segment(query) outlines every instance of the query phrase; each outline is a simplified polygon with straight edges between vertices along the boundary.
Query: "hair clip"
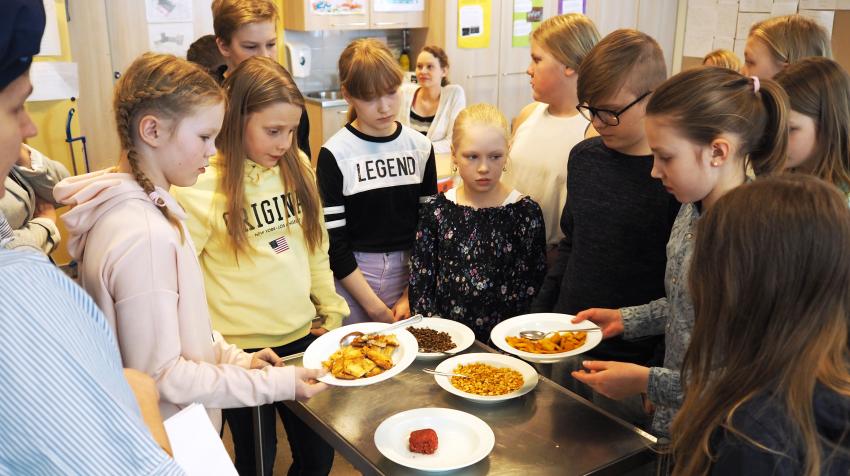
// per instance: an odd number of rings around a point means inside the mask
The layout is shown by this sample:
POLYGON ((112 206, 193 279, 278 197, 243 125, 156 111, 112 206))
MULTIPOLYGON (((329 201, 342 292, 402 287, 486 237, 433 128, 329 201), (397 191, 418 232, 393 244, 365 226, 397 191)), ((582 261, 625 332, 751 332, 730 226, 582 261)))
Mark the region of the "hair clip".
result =
POLYGON ((760 82, 758 77, 756 76, 751 76, 751 77, 753 81, 754 93, 756 93, 759 91, 760 87, 760 82))
POLYGON ((151 199, 157 207, 161 207, 161 208, 166 206, 166 203, 163 197, 156 191, 149 193, 150 200, 151 199))

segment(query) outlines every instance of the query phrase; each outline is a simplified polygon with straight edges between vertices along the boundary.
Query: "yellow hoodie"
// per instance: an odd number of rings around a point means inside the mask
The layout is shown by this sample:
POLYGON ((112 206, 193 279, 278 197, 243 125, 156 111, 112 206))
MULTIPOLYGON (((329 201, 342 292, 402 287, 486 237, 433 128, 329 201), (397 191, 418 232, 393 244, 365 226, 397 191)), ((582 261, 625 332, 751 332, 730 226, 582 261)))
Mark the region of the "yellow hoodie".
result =
POLYGON ((268 169, 246 159, 244 185, 245 201, 243 213, 249 247, 236 258, 225 225, 226 200, 223 192, 219 191, 220 165, 217 157, 212 159, 208 169, 191 188, 172 188, 172 192, 188 214, 187 224, 203 271, 208 304, 213 325, 228 341, 244 349, 281 346, 308 335, 312 319, 317 316, 325 318, 324 328, 333 329, 340 326, 349 309, 344 299, 336 293, 328 257, 328 237, 323 223, 323 236, 321 248, 310 254, 301 227, 290 214, 289 228, 285 224, 284 207, 294 210, 297 206, 296 193, 284 190, 278 166, 268 169))

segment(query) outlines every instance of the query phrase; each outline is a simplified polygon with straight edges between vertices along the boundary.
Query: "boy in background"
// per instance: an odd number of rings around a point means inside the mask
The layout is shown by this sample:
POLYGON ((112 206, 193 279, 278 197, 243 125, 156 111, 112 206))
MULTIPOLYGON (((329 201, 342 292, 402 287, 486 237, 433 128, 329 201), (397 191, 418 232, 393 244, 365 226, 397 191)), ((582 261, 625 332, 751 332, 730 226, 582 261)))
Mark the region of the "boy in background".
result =
MULTIPOLYGON (((585 57, 579 68, 578 91, 579 109, 600 135, 577 144, 570 154, 567 177, 567 198, 560 224, 565 235, 559 244, 557 257, 532 308, 533 312, 554 312, 574 315, 590 307, 629 306, 663 297, 667 240, 680 205, 665 189, 660 181, 651 177, 653 157, 645 136, 643 123, 648 96, 666 79, 666 66, 661 48, 653 38, 637 30, 621 29, 606 36, 585 57)), ((630 341, 617 337, 604 340, 588 354, 593 359, 622 361, 644 365, 663 360, 663 337, 654 336, 630 341)))
POLYGON ((226 60, 219 50, 215 39, 215 35, 209 34, 201 37, 191 44, 187 52, 186 59, 201 66, 212 75, 218 74, 219 69, 226 65, 226 60))

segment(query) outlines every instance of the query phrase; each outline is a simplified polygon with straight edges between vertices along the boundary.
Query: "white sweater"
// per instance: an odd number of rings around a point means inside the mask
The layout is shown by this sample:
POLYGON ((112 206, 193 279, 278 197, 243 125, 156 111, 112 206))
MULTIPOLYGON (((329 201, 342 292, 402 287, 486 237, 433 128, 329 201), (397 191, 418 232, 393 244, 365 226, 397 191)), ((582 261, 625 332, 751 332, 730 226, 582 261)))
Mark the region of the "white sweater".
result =
MULTIPOLYGON (((430 139, 437 154, 450 153, 451 149, 452 128, 456 117, 466 106, 465 92, 460 85, 450 84, 442 87, 438 107, 433 121, 426 135, 430 139)), ((419 85, 411 83, 406 83, 401 86, 402 97, 402 104, 397 118, 403 125, 410 126, 410 115, 414 97, 419 85)))

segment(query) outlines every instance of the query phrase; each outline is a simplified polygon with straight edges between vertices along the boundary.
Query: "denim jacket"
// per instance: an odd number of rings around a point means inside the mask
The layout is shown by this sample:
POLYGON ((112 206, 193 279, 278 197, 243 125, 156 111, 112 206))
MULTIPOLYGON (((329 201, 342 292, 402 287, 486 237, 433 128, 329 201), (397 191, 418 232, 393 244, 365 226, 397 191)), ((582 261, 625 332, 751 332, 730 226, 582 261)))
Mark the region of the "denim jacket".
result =
POLYGON ((651 428, 659 436, 668 436, 670 425, 683 400, 683 386, 680 380, 680 372, 685 354, 689 344, 694 323, 693 302, 687 287, 688 274, 693 250, 694 231, 701 213, 695 204, 689 203, 682 205, 674 223, 667 246, 667 261, 665 275, 665 285, 666 297, 641 306, 621 308, 626 339, 664 333, 666 348, 663 367, 650 367, 648 386, 648 397, 657 406, 651 428))

